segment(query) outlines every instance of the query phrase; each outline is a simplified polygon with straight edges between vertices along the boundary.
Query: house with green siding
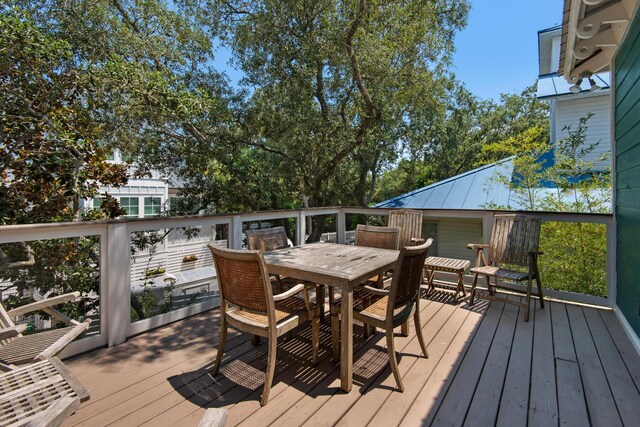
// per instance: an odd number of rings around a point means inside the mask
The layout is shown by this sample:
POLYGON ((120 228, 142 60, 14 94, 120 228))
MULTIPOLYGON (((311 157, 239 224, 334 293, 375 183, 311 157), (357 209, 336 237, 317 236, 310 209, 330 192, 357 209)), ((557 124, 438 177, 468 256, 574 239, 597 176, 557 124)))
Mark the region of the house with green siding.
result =
POLYGON ((559 73, 571 84, 580 84, 595 74, 609 70, 611 74, 612 159, 614 226, 616 230, 614 250, 616 262, 614 291, 616 304, 615 311, 636 348, 640 349, 640 242, 640 17, 638 13, 639 2, 635 0, 564 0, 559 73))

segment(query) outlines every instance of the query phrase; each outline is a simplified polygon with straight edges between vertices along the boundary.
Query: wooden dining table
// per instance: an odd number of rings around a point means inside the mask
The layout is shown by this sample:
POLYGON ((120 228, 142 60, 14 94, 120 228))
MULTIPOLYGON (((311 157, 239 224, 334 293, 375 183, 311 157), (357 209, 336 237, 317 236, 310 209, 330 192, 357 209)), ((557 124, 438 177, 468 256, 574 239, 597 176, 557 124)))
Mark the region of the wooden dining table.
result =
POLYGON ((348 393, 352 387, 353 355, 353 292, 354 286, 361 284, 371 277, 392 269, 399 255, 399 251, 348 245, 325 243, 313 243, 264 253, 267 269, 269 273, 292 277, 340 289, 341 293, 341 332, 340 366, 341 388, 348 393))

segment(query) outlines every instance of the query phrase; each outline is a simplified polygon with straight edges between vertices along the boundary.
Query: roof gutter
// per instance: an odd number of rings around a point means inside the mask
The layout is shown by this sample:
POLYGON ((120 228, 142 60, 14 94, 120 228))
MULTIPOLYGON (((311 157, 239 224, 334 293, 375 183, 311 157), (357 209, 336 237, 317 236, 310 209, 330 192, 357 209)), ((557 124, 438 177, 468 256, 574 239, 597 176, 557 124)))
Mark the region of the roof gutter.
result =
POLYGON ((575 58, 573 53, 575 45, 577 25, 581 15, 584 16, 584 10, 582 0, 565 0, 565 7, 569 2, 568 21, 562 25, 566 25, 566 36, 565 53, 562 73, 566 80, 574 84, 577 79, 572 80, 570 76, 575 62, 575 58))

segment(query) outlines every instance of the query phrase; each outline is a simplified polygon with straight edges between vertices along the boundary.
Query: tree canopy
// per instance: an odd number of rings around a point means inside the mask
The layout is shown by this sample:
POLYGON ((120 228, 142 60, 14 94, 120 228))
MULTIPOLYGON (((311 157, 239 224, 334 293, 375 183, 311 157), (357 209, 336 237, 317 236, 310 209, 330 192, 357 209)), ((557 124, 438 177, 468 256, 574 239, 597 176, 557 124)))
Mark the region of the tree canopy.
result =
POLYGON ((117 186, 126 182, 125 169, 107 161, 107 154, 116 148, 133 158, 140 177, 152 168, 180 178, 186 185, 185 193, 195 206, 217 212, 337 204, 369 204, 382 169, 396 162, 404 146, 410 146, 417 127, 438 117, 453 80, 448 72, 455 31, 465 26, 468 3, 449 0, 424 3, 368 1, 172 1, 11 1, 1 6, 2 18, 2 154, 3 197, 2 213, 5 223, 79 218, 77 200, 95 195, 97 182, 117 186), (233 89, 215 68, 215 50, 220 43, 232 51, 235 63, 245 75, 245 86, 233 89), (39 195, 58 193, 56 205, 32 191, 42 185, 48 189, 39 195), (34 168, 48 171, 44 180, 34 168))

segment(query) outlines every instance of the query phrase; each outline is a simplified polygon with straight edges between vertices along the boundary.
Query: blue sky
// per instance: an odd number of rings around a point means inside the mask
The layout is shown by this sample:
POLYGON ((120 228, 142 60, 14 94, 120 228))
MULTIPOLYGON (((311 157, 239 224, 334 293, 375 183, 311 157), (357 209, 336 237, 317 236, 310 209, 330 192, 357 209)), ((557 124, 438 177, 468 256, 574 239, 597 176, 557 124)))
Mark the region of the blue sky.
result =
POLYGON ((537 31, 562 23, 563 0, 538 0, 534 1, 512 0, 471 0, 472 7, 466 28, 455 36, 456 51, 453 59, 454 65, 453 70, 459 80, 463 81, 470 91, 481 98, 498 100, 501 93, 519 92, 536 80, 538 73, 537 31))
MULTIPOLYGON (((498 100, 501 93, 518 93, 536 80, 538 72, 537 31, 559 24, 562 19, 562 0, 537 0, 532 2, 521 0, 471 0, 472 7, 466 28, 457 34, 455 40, 456 51, 453 58, 453 71, 472 93, 481 98, 498 100)), ((224 49, 219 49, 216 56, 216 66, 225 71, 232 84, 236 87, 242 74, 227 65, 221 68, 221 64, 227 64, 230 58, 229 52, 224 49)))

